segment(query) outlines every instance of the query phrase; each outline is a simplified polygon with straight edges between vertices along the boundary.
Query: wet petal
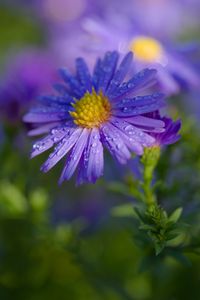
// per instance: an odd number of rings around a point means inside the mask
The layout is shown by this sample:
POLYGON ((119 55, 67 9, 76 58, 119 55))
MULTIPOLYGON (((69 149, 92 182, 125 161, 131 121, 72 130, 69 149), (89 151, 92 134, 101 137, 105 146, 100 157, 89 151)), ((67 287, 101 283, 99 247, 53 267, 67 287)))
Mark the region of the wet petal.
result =
POLYGON ((126 99, 121 100, 119 103, 114 103, 112 111, 113 115, 120 117, 129 117, 147 113, 155 111, 159 109, 165 105, 164 99, 164 95, 160 93, 144 96, 139 96, 134 98, 126 99))
POLYGON ((98 91, 102 90, 104 93, 109 83, 112 78, 115 71, 119 55, 116 51, 112 52, 107 52, 105 55, 100 67, 100 71, 98 79, 97 90, 98 91))
POLYGON ((165 124, 162 120, 156 119, 151 118, 143 116, 135 116, 137 117, 129 118, 124 118, 124 121, 126 121, 132 124, 139 126, 141 126, 153 128, 158 128, 160 129, 164 127, 165 125, 165 124))
POLYGON ((46 161, 41 167, 41 171, 46 172, 47 172, 55 165, 67 154, 77 141, 79 137, 83 130, 84 129, 78 128, 71 128, 67 133, 62 139, 58 145, 55 148, 54 152, 51 153, 46 161))
POLYGON ((110 82, 109 86, 106 92, 106 95, 110 97, 115 90, 121 83, 125 77, 130 67, 131 61, 132 63, 133 56, 132 52, 129 52, 124 58, 121 63, 115 74, 110 82))
POLYGON ((146 133, 142 130, 125 121, 120 119, 121 118, 112 118, 111 123, 115 126, 127 136, 132 144, 137 143, 141 144, 144 147, 148 147, 152 146, 155 141, 155 140, 153 137, 146 133))
POLYGON ((80 160, 83 153, 85 147, 88 141, 88 137, 90 132, 88 129, 84 128, 81 133, 81 135, 80 135, 69 156, 67 159, 67 161, 60 178, 59 182, 60 184, 65 180, 66 180, 70 179, 74 172, 80 160))
POLYGON ((84 60, 85 59, 79 58, 76 61, 77 77, 82 85, 85 89, 85 91, 87 91, 91 92, 92 90, 92 81, 91 76, 89 72, 88 68, 84 60))
POLYGON ((31 158, 32 158, 38 155, 51 148, 54 144, 59 142, 64 136, 68 134, 68 132, 75 126, 73 126, 70 124, 65 124, 65 125, 53 128, 50 133, 50 134, 43 138, 33 144, 33 149, 31 154, 31 158))
POLYGON ((108 124, 104 124, 101 128, 101 138, 102 142, 107 148, 113 157, 114 156, 121 164, 125 164, 126 163, 129 158, 130 160, 131 155, 127 147, 124 142, 119 133, 119 130, 110 123, 106 123, 108 124))
POLYGON ((114 101, 119 101, 122 97, 126 97, 135 94, 137 91, 137 93, 145 88, 146 89, 151 86, 157 82, 157 78, 156 77, 157 71, 154 69, 144 69, 132 77, 129 81, 124 83, 114 92, 110 96, 110 98, 114 101))
POLYGON ((85 91, 85 89, 81 86, 80 85, 77 79, 73 76, 70 73, 67 69, 63 68, 59 70, 59 72, 64 81, 68 84, 74 97, 76 97, 80 98, 84 95, 85 91))
POLYGON ((83 156, 82 162, 80 165, 77 183, 80 184, 84 182, 90 182, 95 183, 98 178, 103 175, 103 166, 104 162, 103 157, 103 147, 100 138, 99 130, 97 128, 93 128, 91 131, 88 141, 87 147, 85 149, 83 156))

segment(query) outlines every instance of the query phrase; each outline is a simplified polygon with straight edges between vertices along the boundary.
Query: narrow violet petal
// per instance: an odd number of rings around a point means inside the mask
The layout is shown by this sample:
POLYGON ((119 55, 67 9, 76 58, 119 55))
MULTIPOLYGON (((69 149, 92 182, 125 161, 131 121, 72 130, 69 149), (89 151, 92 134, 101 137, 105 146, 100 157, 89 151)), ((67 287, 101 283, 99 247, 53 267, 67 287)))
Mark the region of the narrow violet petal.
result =
POLYGON ((61 83, 55 83, 54 85, 53 83, 53 88, 60 94, 64 96, 69 96, 69 89, 68 91, 67 86, 61 83))
POLYGON ((162 145, 166 145, 174 143, 180 138, 180 135, 178 135, 178 131, 179 131, 181 126, 181 122, 182 121, 178 120, 175 122, 170 118, 166 117, 163 117, 162 120, 164 121, 165 125, 165 131, 162 133, 151 133, 154 138, 155 138, 156 142, 156 144, 162 145))
POLYGON ((158 101, 163 100, 164 98, 164 94, 159 93, 155 93, 150 95, 138 96, 129 98, 125 98, 118 102, 114 103, 112 103, 112 107, 115 109, 116 108, 133 107, 138 107, 146 105, 150 105, 155 102, 158 101))
POLYGON ((89 182, 86 176, 86 174, 84 166, 84 154, 82 154, 82 156, 79 162, 78 171, 78 173, 76 181, 76 185, 78 186, 84 183, 88 183, 89 182))
POLYGON ((54 152, 51 153, 46 161, 41 167, 41 171, 46 172, 47 172, 61 160, 70 150, 74 145, 78 139, 81 134, 83 130, 84 129, 78 128, 71 128, 67 133, 62 139, 58 145, 55 148, 54 152))
POLYGON ((71 104, 66 102, 61 104, 58 102, 56 101, 52 101, 48 103, 42 103, 42 105, 39 105, 34 108, 31 109, 31 112, 41 112, 45 113, 60 112, 66 112, 70 110, 71 104))
POLYGON ((44 105, 50 106, 54 104, 65 105, 67 105, 71 103, 72 101, 73 103, 73 98, 69 95, 66 94, 61 96, 47 95, 43 95, 39 97, 38 96, 38 101, 44 105))
POLYGON ((177 132, 181 129, 181 120, 176 120, 178 121, 174 122, 174 131, 177 132))
POLYGON ((33 144, 33 150, 31 154, 31 158, 32 158, 42 153, 50 148, 56 143, 57 143, 64 138, 65 135, 67 135, 72 126, 69 124, 70 125, 65 124, 65 125, 58 127, 53 128, 50 133, 50 134, 43 138, 33 144))
POLYGON ((129 52, 124 58, 121 63, 119 67, 111 80, 107 90, 106 93, 107 96, 110 96, 121 83, 125 77, 127 73, 133 58, 133 56, 132 52, 129 52))
POLYGON ((64 81, 68 84, 70 88, 73 93, 73 96, 76 97, 81 98, 84 94, 87 91, 82 87, 81 87, 77 79, 69 73, 67 69, 63 68, 59 70, 59 72, 64 81))
POLYGON ((88 141, 87 147, 85 149, 83 156, 83 161, 80 169, 79 170, 78 182, 79 184, 83 181, 95 183, 98 178, 103 175, 103 163, 104 165, 103 156, 103 147, 100 138, 99 130, 97 128, 93 128, 91 131, 88 141))
POLYGON ((88 129, 84 128, 76 143, 72 149, 72 150, 68 158, 67 157, 67 161, 60 178, 59 183, 61 183, 65 180, 66 180, 70 179, 74 172, 80 160, 83 153, 85 147, 87 143, 89 134, 90 132, 88 129))
POLYGON ((138 155, 142 155, 143 153, 143 148, 142 144, 140 144, 137 140, 132 137, 128 137, 128 135, 123 132, 119 130, 119 133, 125 144, 129 150, 129 151, 133 152, 138 155))
POLYGON ((124 142, 119 133, 119 130, 110 123, 105 123, 101 128, 101 138, 102 142, 106 147, 109 151, 113 157, 115 157, 121 164, 125 164, 126 163, 129 158, 130 160, 131 155, 127 147, 124 142))
MULTIPOLYGON (((165 132, 165 128, 164 127, 160 128, 158 128, 144 127, 140 126, 139 128, 145 132, 150 133, 161 133, 165 132)), ((131 122, 130 123, 131 125, 131 122)))
POLYGON ((129 81, 124 83, 118 87, 118 89, 111 94, 110 97, 113 101, 118 101, 122 98, 120 97, 126 97, 139 92, 140 91, 145 88, 146 90, 149 86, 150 87, 155 84, 157 80, 156 76, 157 72, 155 69, 144 69, 132 77, 129 81))
POLYGON ((132 99, 125 99, 121 101, 121 102, 114 105, 112 111, 113 115, 120 117, 131 117, 155 111, 161 108, 165 105, 164 98, 165 97, 161 94, 157 93, 152 95, 146 96, 139 96, 132 99))
POLYGON ((113 52, 108 52, 106 53, 101 65, 100 70, 100 74, 99 74, 97 90, 98 91, 103 90, 101 91, 105 92, 109 83, 112 78, 116 68, 118 60, 119 54, 115 51, 113 52))
POLYGON ((92 81, 91 76, 89 72, 89 70, 86 63, 85 63, 84 59, 80 58, 76 59, 76 60, 77 78, 85 89, 85 91, 87 91, 91 92, 92 90, 92 81))
POLYGON ((42 113, 37 112, 39 113, 29 112, 23 117, 23 121, 29 123, 40 123, 53 122, 61 120, 65 120, 69 119, 69 114, 67 111, 66 113, 62 112, 46 113, 47 114, 40 112, 42 113))
POLYGON ((138 126, 142 126, 154 128, 163 128, 165 125, 164 121, 157 119, 155 119, 143 116, 135 116, 137 117, 129 118, 124 118, 124 121, 126 121, 134 125, 138 126))
POLYGON ((149 147, 152 146, 155 141, 155 140, 153 137, 146 133, 142 130, 125 121, 120 119, 121 118, 112 118, 111 123, 115 126, 125 134, 129 139, 129 141, 133 143, 136 142, 140 144, 145 147, 149 147))
POLYGON ((167 138, 163 141, 163 145, 168 145, 176 143, 180 138, 182 136, 178 135, 176 136, 172 136, 167 138))
POLYGON ((98 58, 95 65, 93 72, 92 80, 93 84, 94 87, 97 92, 98 89, 98 82, 101 72, 101 68, 102 60, 99 58, 98 58))

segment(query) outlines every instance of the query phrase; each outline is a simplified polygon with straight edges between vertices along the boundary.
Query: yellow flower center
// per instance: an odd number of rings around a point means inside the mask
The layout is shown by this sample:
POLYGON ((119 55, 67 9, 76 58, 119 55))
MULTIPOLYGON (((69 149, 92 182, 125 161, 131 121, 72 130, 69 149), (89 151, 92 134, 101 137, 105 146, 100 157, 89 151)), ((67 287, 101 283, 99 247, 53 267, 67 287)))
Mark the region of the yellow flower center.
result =
POLYGON ((130 49, 134 54, 137 59, 140 60, 147 62, 153 62, 158 61, 161 59, 163 50, 162 45, 156 40, 152 38, 148 37, 138 37, 133 40, 130 45, 130 49))
POLYGON ((111 110, 111 106, 109 100, 104 96, 102 92, 101 91, 98 95, 93 88, 92 93, 87 92, 81 99, 76 101, 72 106, 76 109, 72 112, 70 112, 70 114, 73 118, 74 119, 74 123, 82 127, 87 128, 91 128, 98 127, 109 119, 111 110))

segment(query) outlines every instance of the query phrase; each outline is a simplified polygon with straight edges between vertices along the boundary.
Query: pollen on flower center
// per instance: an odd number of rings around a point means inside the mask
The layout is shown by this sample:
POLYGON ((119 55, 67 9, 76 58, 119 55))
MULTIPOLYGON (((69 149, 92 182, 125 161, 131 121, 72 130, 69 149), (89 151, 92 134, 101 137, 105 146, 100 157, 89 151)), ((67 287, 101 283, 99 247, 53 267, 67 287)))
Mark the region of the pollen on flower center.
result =
POLYGON ((98 95, 93 89, 92 93, 87 92, 80 100, 78 100, 74 103, 71 105, 74 107, 74 111, 70 111, 70 115, 74 118, 74 123, 82 127, 86 128, 90 128, 99 127, 100 125, 108 120, 110 116, 111 106, 109 100, 104 96, 102 92, 101 91, 98 95))
POLYGON ((138 37, 133 40, 130 45, 130 49, 134 54, 137 59, 142 60, 148 62, 152 62, 160 60, 162 56, 163 50, 162 46, 158 41, 154 39, 149 37, 145 37, 141 36, 142 37, 138 37))

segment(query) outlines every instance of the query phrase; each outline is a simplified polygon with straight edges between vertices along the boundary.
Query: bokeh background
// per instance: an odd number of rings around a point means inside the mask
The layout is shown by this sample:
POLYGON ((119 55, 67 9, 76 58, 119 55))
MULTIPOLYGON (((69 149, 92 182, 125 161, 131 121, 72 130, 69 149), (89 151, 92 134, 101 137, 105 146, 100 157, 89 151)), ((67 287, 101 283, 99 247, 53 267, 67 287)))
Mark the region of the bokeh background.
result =
MULTIPOLYGON (((51 92, 51 84, 58 80, 57 69, 63 65, 72 70, 75 56, 87 54, 87 61, 92 64, 95 54, 88 55, 89 40, 85 38, 84 31, 88 26, 90 18, 97 18, 102 22, 112 22, 122 28, 128 21, 138 28, 145 28, 146 32, 175 43, 190 42, 200 43, 200 2, 196 0, 132 0, 116 1, 93 0, 0 0, 0 299, 41 300, 67 299, 72 300, 116 300, 120 299, 147 300, 169 300, 200 299, 200 256, 189 248, 183 255, 168 251, 156 258, 153 248, 144 239, 133 216, 116 218, 112 213, 114 208, 122 204, 134 203, 135 199, 124 188, 123 181, 129 186, 138 162, 133 160, 125 167, 120 167, 106 156, 104 179, 99 180, 95 185, 85 185, 77 188, 73 179, 59 187, 57 183, 62 166, 62 162, 47 174, 43 174, 38 170, 46 154, 30 161, 29 154, 33 140, 27 136, 28 126, 22 122, 22 116, 34 102, 38 95, 51 92)), ((195 235, 195 243, 199 245, 200 215, 200 175, 199 92, 170 97, 171 111, 174 117, 181 117, 183 121, 182 141, 164 150, 157 171, 158 179, 168 183, 168 189, 159 189, 159 201, 169 210, 181 205, 184 207, 184 216, 193 227, 188 229, 188 235, 195 235)))

